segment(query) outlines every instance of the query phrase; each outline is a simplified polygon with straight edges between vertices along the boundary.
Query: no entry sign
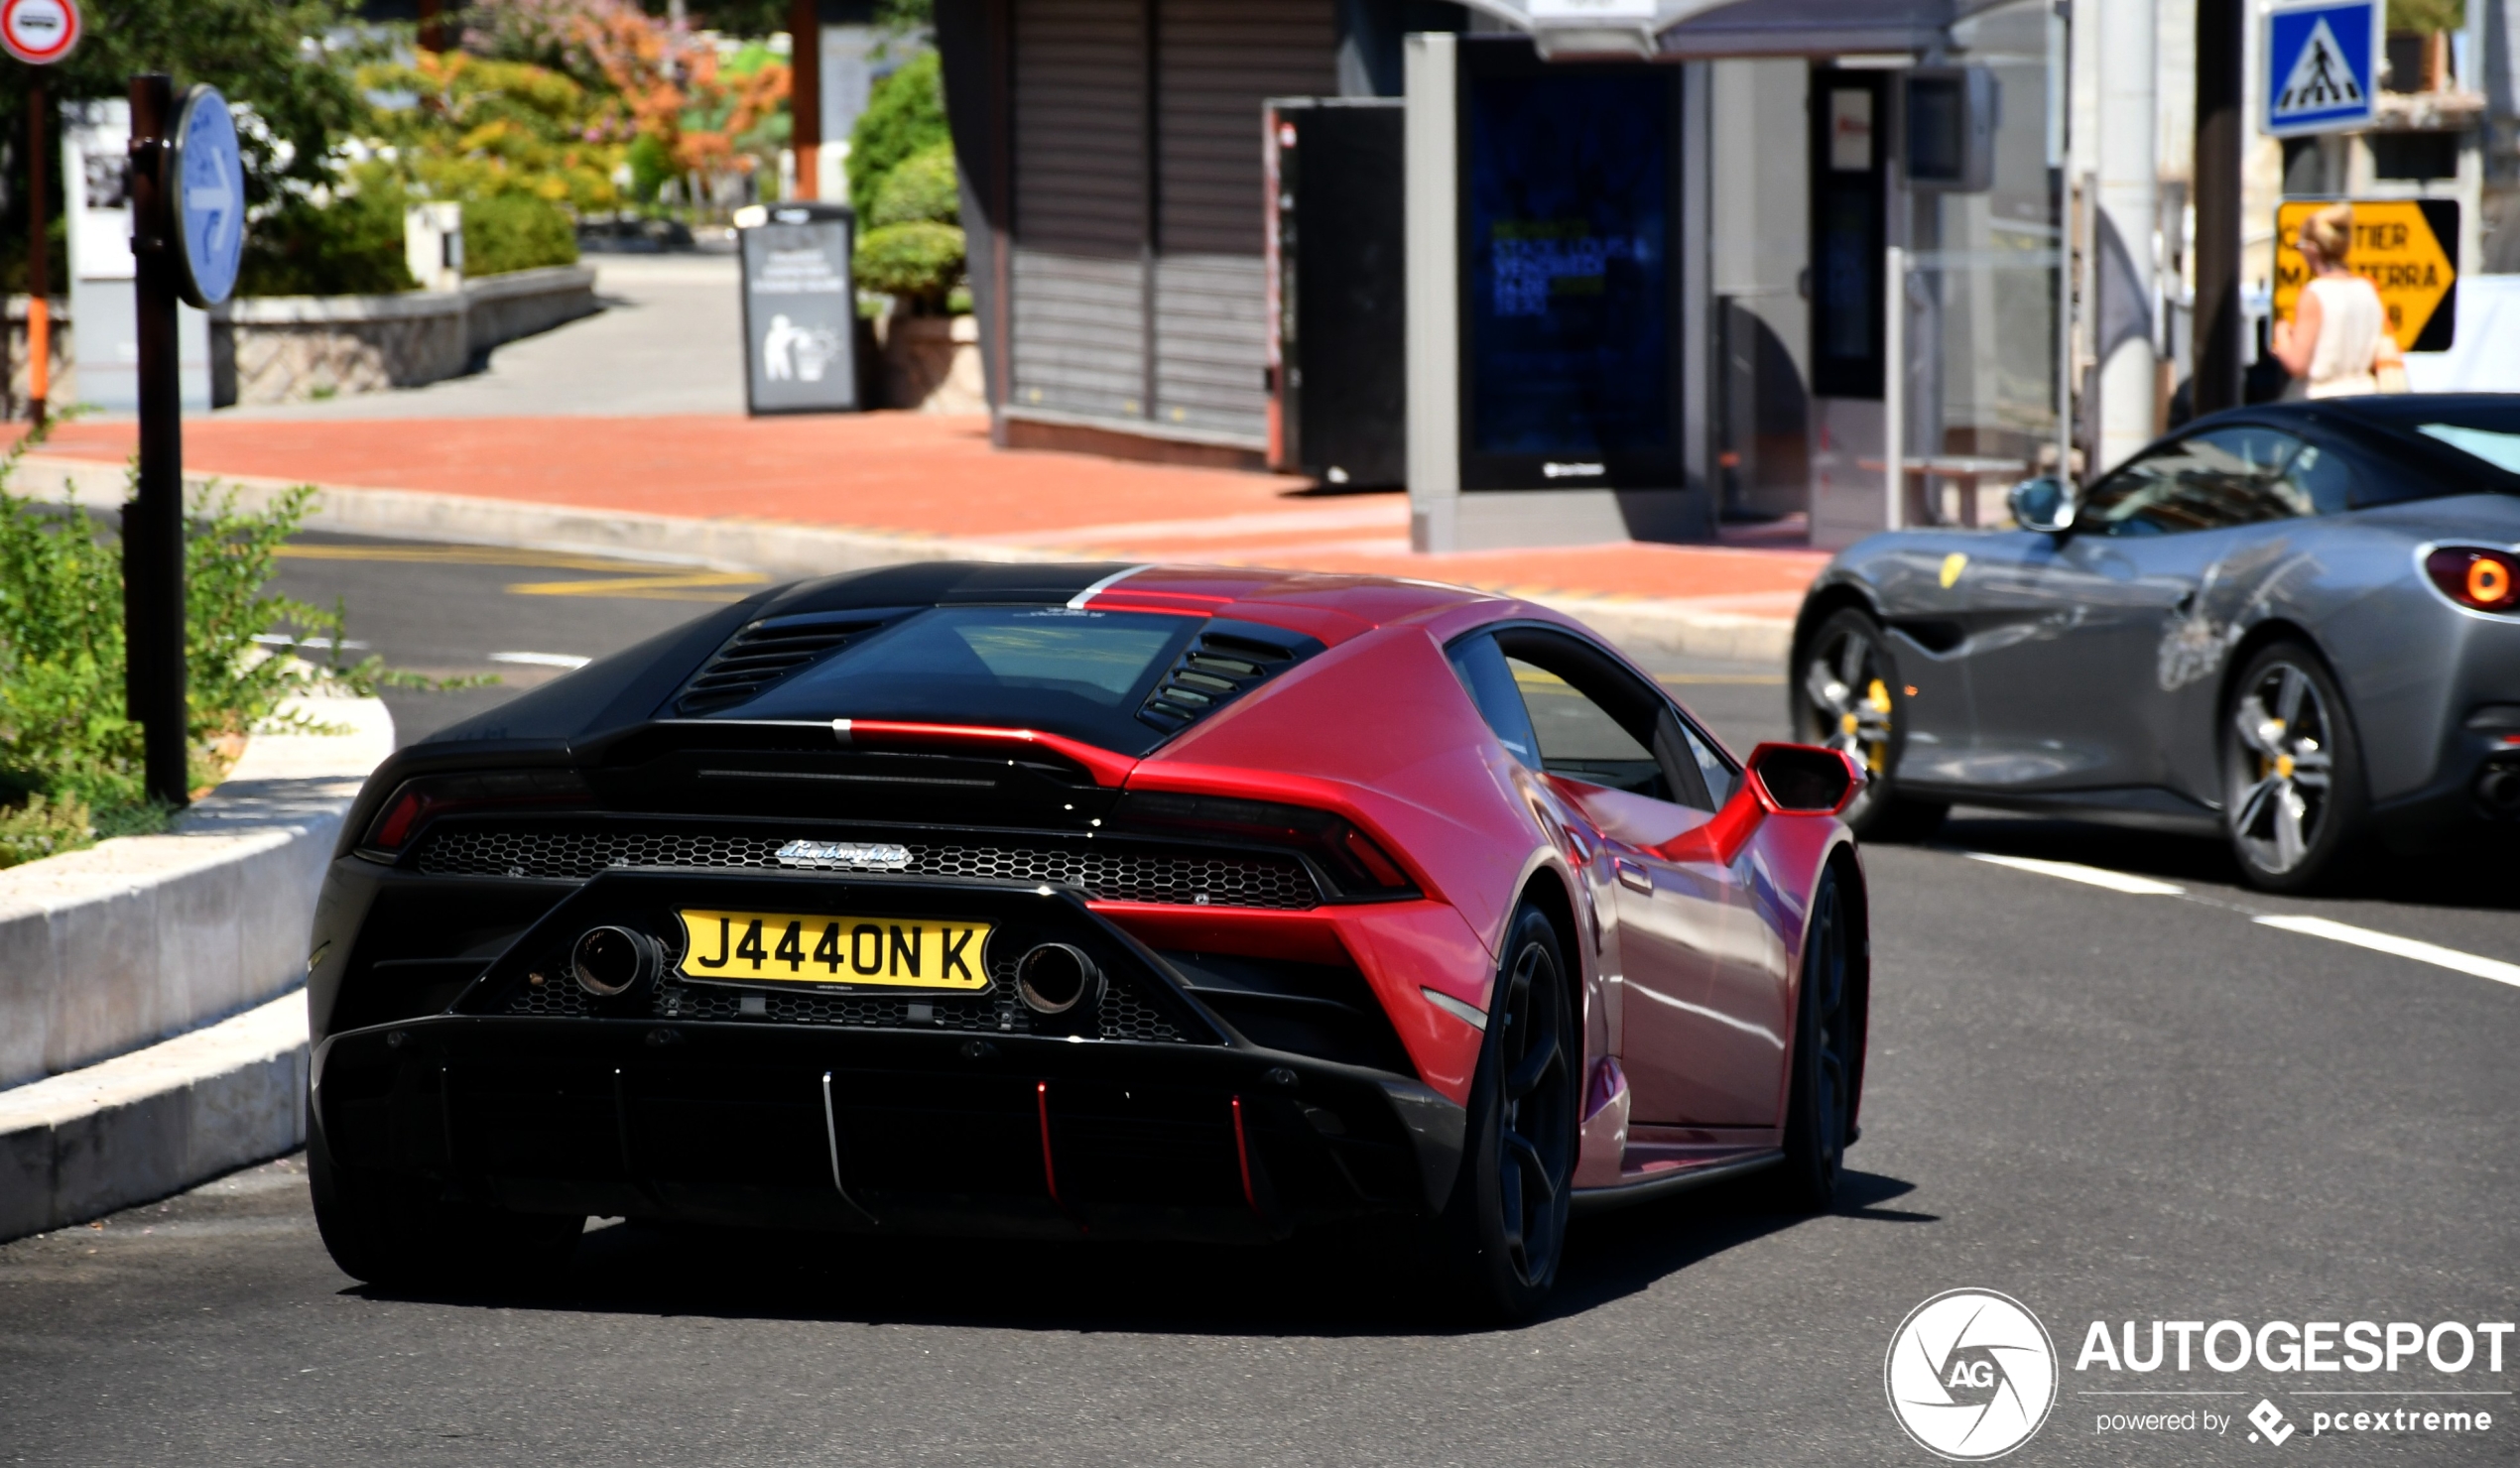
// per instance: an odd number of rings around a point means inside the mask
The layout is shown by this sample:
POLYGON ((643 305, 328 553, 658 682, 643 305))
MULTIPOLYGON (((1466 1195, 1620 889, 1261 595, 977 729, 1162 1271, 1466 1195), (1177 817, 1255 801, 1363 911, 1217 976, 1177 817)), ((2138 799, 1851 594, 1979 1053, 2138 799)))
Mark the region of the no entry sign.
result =
POLYGON ((59 61, 74 48, 81 34, 80 14, 72 0, 0 0, 0 48, 22 62, 40 65, 59 61))

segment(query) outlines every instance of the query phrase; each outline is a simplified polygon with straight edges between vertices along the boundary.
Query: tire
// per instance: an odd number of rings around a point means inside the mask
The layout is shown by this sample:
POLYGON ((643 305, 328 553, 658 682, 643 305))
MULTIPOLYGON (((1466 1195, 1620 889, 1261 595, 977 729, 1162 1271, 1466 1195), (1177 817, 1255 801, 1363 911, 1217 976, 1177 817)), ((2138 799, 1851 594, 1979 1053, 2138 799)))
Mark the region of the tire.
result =
POLYGON ((1828 1212, 1835 1207, 1845 1148, 1851 1143, 1861 1082, 1868 976, 1868 946, 1859 904, 1834 864, 1825 873, 1814 898, 1802 961, 1782 1163, 1773 1176, 1777 1201, 1795 1212, 1828 1212))
POLYGON ((442 1200, 433 1184, 336 1164, 318 1129, 309 1140, 309 1164, 312 1198, 320 1236, 337 1267, 352 1278, 381 1288, 429 1291, 509 1288, 546 1282, 567 1262, 583 1229, 584 1216, 522 1214, 442 1200))
POLYGON ((2360 838, 2369 802, 2360 749, 2344 697, 2320 657, 2304 643, 2287 640, 2269 644, 2250 658, 2226 690, 2220 719, 2226 835, 2246 881, 2262 890, 2289 894, 2313 890, 2339 876, 2360 838))
POLYGON ((1826 618, 1806 645, 1792 692, 1794 725, 1804 739, 1848 753, 1867 770, 1870 780, 1841 817, 1860 839, 1885 842, 1921 840, 1935 832, 1949 812, 1949 803, 1908 797, 1900 793, 1895 774, 1906 730, 1906 695, 1890 646, 1879 623, 1866 612, 1848 606, 1826 618))
POLYGON ((1462 1165, 1439 1233, 1455 1298, 1470 1317, 1484 1323, 1513 1323, 1534 1313, 1554 1285, 1564 1248, 1577 1139, 1580 1046, 1560 936, 1541 910, 1526 902, 1515 911, 1495 987, 1466 1120, 1462 1165))

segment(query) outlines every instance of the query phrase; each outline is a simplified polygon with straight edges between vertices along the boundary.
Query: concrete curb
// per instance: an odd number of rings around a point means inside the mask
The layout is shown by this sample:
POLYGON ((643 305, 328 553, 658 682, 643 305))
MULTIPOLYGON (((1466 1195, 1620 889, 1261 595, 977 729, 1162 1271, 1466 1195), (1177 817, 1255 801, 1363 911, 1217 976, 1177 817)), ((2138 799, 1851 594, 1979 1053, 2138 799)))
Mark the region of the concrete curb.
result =
MULTIPOLYGON (((317 486, 320 496, 309 528, 342 533, 640 557, 761 571, 776 576, 803 577, 926 560, 1053 561, 1077 558, 1071 553, 888 532, 758 521, 668 516, 398 490, 317 486)), ((1682 656, 1785 663, 1792 627, 1788 620, 1709 611, 1671 600, 1555 596, 1539 598, 1628 647, 1682 656)), ((84 504, 118 503, 124 474, 119 466, 40 454, 21 460, 19 493, 50 500, 75 494, 84 504)), ((236 492, 240 506, 260 507, 294 486, 292 481, 224 475, 214 482, 236 492)), ((187 476, 187 495, 200 496, 212 481, 209 476, 187 476)))
POLYGON ((220 1023, 92 1066, 0 1093, 0 1241, 72 1225, 190 1186, 218 1174, 292 1151, 306 1142, 304 1107, 309 1055, 306 1003, 301 989, 220 1023))
POLYGON ((367 774, 393 750, 392 718, 375 699, 299 698, 284 709, 350 730, 347 734, 263 733, 253 738, 227 781, 162 835, 124 837, 0 872, 0 1087, 68 1072, 186 1033, 303 984, 315 902, 339 826, 367 774))
POLYGON ((0 873, 0 1239, 56 1228, 176 1190, 301 1145, 308 1044, 303 986, 307 939, 321 878, 343 818, 366 776, 393 748, 392 718, 378 699, 293 698, 283 709, 349 732, 256 734, 228 780, 163 835, 119 838, 0 873))

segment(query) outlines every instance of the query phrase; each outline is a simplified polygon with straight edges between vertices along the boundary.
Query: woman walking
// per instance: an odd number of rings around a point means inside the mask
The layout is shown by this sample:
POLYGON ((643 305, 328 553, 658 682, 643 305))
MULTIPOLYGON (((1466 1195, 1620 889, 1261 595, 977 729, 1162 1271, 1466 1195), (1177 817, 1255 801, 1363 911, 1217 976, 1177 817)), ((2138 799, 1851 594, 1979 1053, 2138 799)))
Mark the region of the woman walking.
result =
POLYGON ((2338 203, 2317 211, 2302 223, 2296 241, 2310 275, 2290 320, 2275 323, 2270 343, 2274 355, 2295 378, 2306 382, 2307 396, 2312 399, 2381 392, 2380 368, 2402 365, 2401 350, 2387 331, 2385 310, 2372 283, 2346 269, 2352 238, 2352 212, 2349 204, 2338 203))

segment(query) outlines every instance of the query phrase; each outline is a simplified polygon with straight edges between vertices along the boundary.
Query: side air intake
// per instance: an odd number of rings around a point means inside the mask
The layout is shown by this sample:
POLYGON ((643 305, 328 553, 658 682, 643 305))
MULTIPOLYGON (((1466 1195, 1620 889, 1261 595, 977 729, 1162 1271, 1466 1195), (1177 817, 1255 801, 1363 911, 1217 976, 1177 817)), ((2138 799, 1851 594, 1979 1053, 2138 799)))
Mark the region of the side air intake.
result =
POLYGON ((680 716, 697 716, 745 702, 779 681, 883 625, 883 619, 858 612, 800 615, 767 619, 747 625, 718 651, 678 696, 675 707, 680 716))
POLYGON ((1184 651, 1138 712, 1140 721, 1165 733, 1173 734, 1218 709, 1322 648, 1322 643, 1303 635, 1250 623, 1214 621, 1184 651))

